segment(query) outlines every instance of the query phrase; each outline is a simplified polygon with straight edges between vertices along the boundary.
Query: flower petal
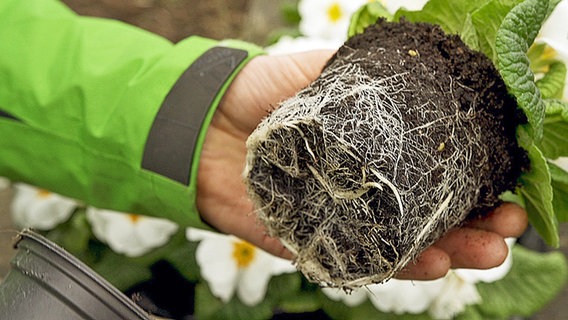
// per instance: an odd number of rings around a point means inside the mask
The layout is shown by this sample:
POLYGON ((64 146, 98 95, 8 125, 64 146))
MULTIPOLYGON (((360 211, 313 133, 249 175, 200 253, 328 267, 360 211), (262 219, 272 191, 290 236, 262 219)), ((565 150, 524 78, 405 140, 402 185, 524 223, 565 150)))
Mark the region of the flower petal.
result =
POLYGON ((326 39, 310 37, 301 37, 293 38, 289 36, 284 36, 279 39, 279 41, 269 47, 265 48, 267 52, 272 55, 283 54, 287 54, 306 51, 324 49, 338 49, 344 41, 333 39, 326 39))
POLYGON ((271 258, 271 274, 273 275, 277 275, 285 273, 290 273, 297 272, 297 269, 292 262, 292 261, 274 256, 272 256, 267 253, 271 258))
POLYGON ((301 33, 308 37, 324 39, 333 39, 341 41, 345 41, 347 37, 347 30, 351 15, 368 0, 303 0, 298 3, 298 8, 301 18, 299 26, 301 33))
POLYGON ((127 214, 110 210, 99 209, 90 207, 87 210, 87 218, 91 224, 93 232, 98 239, 106 243, 114 251, 132 257, 143 255, 152 249, 166 244, 170 238, 177 230, 178 226, 174 223, 165 219, 127 214))
POLYGON ((404 8, 411 11, 417 11, 422 9, 428 0, 384 0, 384 4, 388 11, 392 13, 395 13, 398 9, 403 8, 404 8))
MULTIPOLYGON (((557 51, 560 59, 566 64, 568 64, 568 25, 565 20, 568 15, 568 0, 562 0, 556 7, 552 13, 543 25, 540 31, 540 36, 538 40, 546 43, 557 51)), ((563 100, 568 101, 568 73, 566 76, 566 84, 563 93, 563 100)))
POLYGON ((69 219, 69 218, 78 206, 78 202, 74 200, 25 184, 20 183, 14 185, 15 193, 11 207, 12 214, 15 224, 21 227, 29 227, 41 230, 48 230, 69 219))
POLYGON ((345 291, 338 288, 321 288, 322 292, 329 298, 335 301, 339 301, 350 307, 354 307, 359 305, 365 301, 367 297, 367 293, 366 288, 360 288, 356 289, 349 293, 346 293, 345 291))
POLYGON ((446 277, 444 278, 446 282, 443 289, 433 302, 429 310, 430 315, 435 319, 451 319, 460 313, 463 312, 468 305, 476 304, 481 302, 481 298, 474 284, 465 281, 457 276, 454 272, 450 271, 446 277))
POLYGON ((543 25, 540 31, 540 40, 546 43, 552 47, 563 57, 565 62, 568 62, 568 25, 565 20, 568 15, 568 0, 563 0, 557 5, 555 9, 543 25))
POLYGON ((137 237, 141 240, 147 248, 154 248, 159 247, 167 243, 172 235, 178 230, 178 225, 171 221, 165 219, 161 219, 152 217, 141 217, 139 221, 135 225, 137 237))
POLYGON ((227 239, 229 237, 226 235, 206 230, 189 227, 187 228, 186 229, 186 238, 190 241, 199 241, 212 238, 227 239))
POLYGON ((196 258, 197 262, 200 267, 201 275, 208 283, 212 293, 226 303, 230 300, 234 293, 238 279, 238 269, 232 258, 233 250, 233 241, 230 237, 227 236, 223 237, 215 237, 202 240, 199 244, 196 251, 196 258))
POLYGON ((257 248, 256 247, 255 257, 248 267, 241 269, 240 277, 237 286, 237 290, 239 298, 242 302, 249 306, 255 305, 262 301, 266 293, 268 284, 273 272, 272 268, 275 257, 257 248))
POLYGON ((385 283, 373 285, 368 287, 372 294, 369 297, 374 306, 378 309, 384 312, 393 312, 397 314, 407 313, 411 313, 415 314, 423 312, 428 309, 431 303, 440 292, 444 285, 443 279, 428 281, 416 281, 392 279, 385 283))

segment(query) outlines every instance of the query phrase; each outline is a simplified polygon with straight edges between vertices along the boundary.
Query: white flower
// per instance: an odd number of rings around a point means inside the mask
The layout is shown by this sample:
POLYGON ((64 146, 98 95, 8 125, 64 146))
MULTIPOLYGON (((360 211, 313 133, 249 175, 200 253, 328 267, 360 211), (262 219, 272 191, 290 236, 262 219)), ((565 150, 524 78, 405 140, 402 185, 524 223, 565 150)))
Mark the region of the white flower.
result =
POLYGON ((559 157, 559 158, 552 161, 555 164, 564 170, 568 172, 568 157, 559 157))
POLYGON ((11 207, 12 216, 15 224, 20 227, 25 228, 27 227, 42 230, 48 230, 69 219, 69 218, 78 206, 76 201, 45 190, 34 187, 26 184, 19 183, 14 185, 15 192, 11 207))
POLYGON ((365 301, 367 297, 377 309, 383 312, 388 313, 402 314, 407 313, 416 314, 424 312, 428 309, 435 298, 439 295, 445 284, 444 278, 432 281, 414 281, 391 279, 383 284, 374 284, 361 288, 356 289, 349 293, 336 288, 323 288, 322 291, 327 297, 333 300, 342 302, 348 306, 353 307, 359 305, 365 301))
MULTIPOLYGON (((555 50, 558 54, 558 58, 568 65, 568 23, 565 21, 568 16, 568 0, 562 0, 557 6, 542 27, 540 31, 540 36, 538 40, 547 44, 555 50)), ((568 99, 568 85, 565 84, 563 96, 564 100, 568 99)), ((565 82, 568 84, 568 74, 565 82)))
POLYGON ((400 8, 404 8, 411 11, 417 11, 422 9, 424 5, 429 1, 427 0, 384 0, 382 1, 385 7, 389 12, 394 13, 400 8))
POLYGON ((481 298, 475 286, 476 282, 493 282, 503 278, 510 270, 512 263, 511 248, 516 241, 513 237, 506 240, 509 250, 508 256, 503 264, 495 268, 484 270, 462 269, 451 270, 444 278, 430 281, 416 281, 392 279, 382 284, 375 284, 355 290, 349 294, 337 289, 322 288, 323 293, 331 299, 336 301, 340 301, 351 307, 356 306, 364 302, 367 296, 377 310, 387 313, 404 314, 404 313, 419 314, 427 311, 435 319, 450 319, 464 311, 467 306, 481 302, 481 298))
POLYGON ((365 301, 368 293, 366 288, 361 288, 355 289, 348 293, 343 290, 336 288, 322 288, 322 292, 329 298, 333 300, 342 302, 346 305, 352 307, 359 305, 365 301))
POLYGON ((369 297, 373 305, 379 310, 383 312, 392 312, 396 314, 410 313, 415 314, 421 313, 427 310, 436 297, 440 294, 445 282, 445 278, 431 281, 416 281, 392 279, 382 284, 377 284, 368 287, 371 293, 369 297))
POLYGON ((568 0, 563 0, 558 5, 543 25, 540 31, 540 40, 546 43, 555 49, 564 59, 568 59, 568 25, 565 20, 568 16, 568 0))
POLYGON ((192 228, 187 228, 186 233, 187 239, 191 241, 200 241, 196 251, 196 256, 203 278, 208 282, 212 293, 226 303, 231 300, 236 290, 238 298, 245 304, 251 306, 258 304, 264 298, 271 276, 285 273, 296 272, 295 268, 290 261, 273 256, 261 250, 249 243, 235 237, 192 228))
POLYGON ((301 17, 299 27, 302 34, 308 37, 315 38, 330 39, 341 41, 345 41, 347 37, 347 32, 350 19, 352 14, 364 4, 368 0, 301 0, 298 5, 298 9, 301 17))
POLYGON ((273 55, 278 54, 287 54, 306 51, 322 49, 337 49, 341 46, 343 42, 341 40, 331 39, 311 38, 307 37, 299 37, 295 38, 288 36, 284 36, 279 39, 279 41, 269 47, 265 48, 268 53, 273 55))
POLYGON ((457 269, 450 271, 444 279, 445 280, 444 287, 440 293, 434 300, 429 309, 430 315, 436 319, 450 319, 464 311, 468 305, 477 304, 482 300, 476 288, 475 284, 479 282, 493 282, 502 279, 510 271, 512 264, 512 246, 516 243, 516 238, 508 238, 505 240, 509 249, 508 255, 504 262, 499 266, 494 268, 482 270, 476 269, 457 269))
POLYGON ((481 302, 481 298, 474 283, 468 282, 461 278, 455 273, 455 272, 450 271, 444 279, 444 285, 442 289, 433 301, 429 309, 430 315, 435 319, 451 319, 455 316, 464 311, 467 305, 477 304, 481 302))
POLYGON ((87 217, 92 227, 94 235, 100 240, 106 243, 114 251, 125 255, 129 257, 134 257, 142 255, 154 248, 159 247, 167 243, 171 236, 176 232, 178 228, 177 224, 165 219, 117 212, 109 210, 100 209, 89 207, 86 211, 87 217))

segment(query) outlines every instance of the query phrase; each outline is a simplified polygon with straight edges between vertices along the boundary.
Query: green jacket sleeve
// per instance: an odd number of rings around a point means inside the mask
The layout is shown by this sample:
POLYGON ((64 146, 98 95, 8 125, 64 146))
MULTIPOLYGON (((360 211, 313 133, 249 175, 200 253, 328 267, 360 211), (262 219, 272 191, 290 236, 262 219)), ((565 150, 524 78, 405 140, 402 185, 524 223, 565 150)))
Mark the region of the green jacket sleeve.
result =
POLYGON ((185 226, 207 227, 200 219, 195 206, 197 165, 205 132, 224 91, 240 68, 249 60, 262 52, 255 46, 237 41, 220 42, 198 37, 191 37, 174 45, 163 38, 117 21, 78 16, 59 2, 50 0, 0 0, 0 176, 32 184, 83 201, 90 205, 126 212, 164 217, 185 226))

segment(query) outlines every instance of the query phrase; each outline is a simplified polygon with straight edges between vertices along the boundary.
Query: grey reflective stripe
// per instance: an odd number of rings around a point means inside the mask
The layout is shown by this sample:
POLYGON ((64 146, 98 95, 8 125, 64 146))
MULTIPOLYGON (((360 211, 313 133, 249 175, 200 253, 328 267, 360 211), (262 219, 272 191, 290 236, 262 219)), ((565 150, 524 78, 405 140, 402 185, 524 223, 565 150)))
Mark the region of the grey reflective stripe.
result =
POLYGON ((233 72, 248 55, 247 51, 237 49, 221 47, 214 47, 205 52, 182 74, 167 96, 159 110, 150 131, 145 147, 142 162, 142 168, 149 170, 189 186, 193 154, 202 125, 210 106, 224 84, 233 72))

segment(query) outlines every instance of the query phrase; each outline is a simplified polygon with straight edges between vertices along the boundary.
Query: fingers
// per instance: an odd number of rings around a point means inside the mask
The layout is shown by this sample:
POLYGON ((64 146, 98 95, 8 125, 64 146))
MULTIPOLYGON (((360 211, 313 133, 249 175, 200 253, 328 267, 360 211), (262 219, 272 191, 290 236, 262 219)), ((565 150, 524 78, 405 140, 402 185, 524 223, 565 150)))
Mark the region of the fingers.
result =
POLYGON ((276 238, 268 236, 265 227, 259 222, 254 214, 252 213, 246 215, 239 227, 233 230, 234 235, 249 242, 259 248, 271 254, 282 258, 291 260, 293 258, 293 254, 285 248, 281 242, 276 238))
POLYGON ((503 263, 508 254, 508 248, 502 236, 493 232, 471 228, 460 228, 450 232, 433 245, 447 253, 450 258, 452 268, 464 268, 485 269, 495 267, 503 263))
POLYGON ((450 232, 432 246, 427 249, 414 261, 410 263, 401 271, 395 277, 399 279, 416 280, 432 280, 440 278, 446 275, 450 268, 463 268, 486 269, 498 266, 503 263, 508 253, 508 248, 502 236, 488 231, 470 228, 460 228, 450 232))
POLYGON ((504 237, 518 237, 526 230, 528 223, 528 217, 526 211, 515 203, 505 203, 494 210, 485 217, 479 218, 471 221, 467 223, 467 227, 475 228, 494 232, 504 237))
POLYGON ((447 253, 443 250, 432 246, 425 250, 418 258, 411 262, 394 277, 403 280, 434 280, 445 276, 451 267, 451 259, 447 253))
MULTIPOLYGON (((226 210, 222 208, 214 214, 210 215, 202 215, 202 218, 218 230, 224 233, 233 235, 252 244, 257 247, 271 254, 282 258, 291 260, 293 257, 292 253, 287 250, 278 239, 268 236, 265 229, 252 213, 252 206, 248 201, 243 200, 244 204, 241 204, 241 210, 232 209, 226 210)), ((239 205, 234 207, 239 207, 239 205)))
POLYGON ((400 272, 395 277, 399 279, 432 280, 445 276, 450 268, 464 268, 485 269, 495 267, 503 263, 507 256, 509 250, 503 238, 512 237, 519 237, 524 231, 529 223, 526 211, 518 205, 511 203, 505 203, 484 217, 470 221, 463 227, 452 230, 425 251, 414 261, 410 263, 400 272))

